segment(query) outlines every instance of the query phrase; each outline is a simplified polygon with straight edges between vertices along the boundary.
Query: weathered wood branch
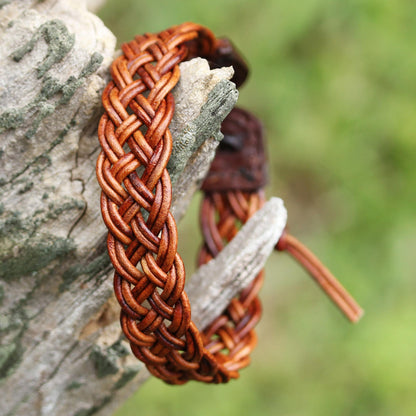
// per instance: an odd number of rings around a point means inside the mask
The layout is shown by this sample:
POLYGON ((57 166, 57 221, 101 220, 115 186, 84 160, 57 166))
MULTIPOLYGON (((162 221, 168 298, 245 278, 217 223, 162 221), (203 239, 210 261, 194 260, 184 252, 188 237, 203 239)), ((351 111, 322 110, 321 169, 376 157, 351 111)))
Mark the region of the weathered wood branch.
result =
MULTIPOLYGON (((118 306, 112 295, 112 273, 105 247, 105 230, 99 214, 99 189, 95 179, 95 161, 99 150, 96 129, 101 110, 100 95, 109 78, 109 67, 114 55, 115 39, 98 18, 87 11, 83 2, 50 1, 39 2, 27 0, 5 4, 0 10, 0 61, 0 160, 0 337, 0 413, 7 415, 108 415, 149 376, 144 368, 130 353, 127 343, 122 338, 118 323, 118 306)), ((181 80, 174 93, 177 104, 175 118, 171 126, 175 143, 170 170, 174 187, 173 211, 177 220, 185 213, 187 205, 205 174, 220 138, 220 123, 235 103, 238 94, 230 81, 230 68, 210 71, 205 61, 198 59, 181 65, 181 80)), ((280 201, 272 200, 243 228, 242 233, 219 258, 198 271, 188 289, 193 306, 193 319, 201 325, 213 318, 209 305, 217 310, 248 283, 262 265, 278 239, 286 219, 286 213, 280 201), (209 290, 201 290, 208 277, 212 280, 209 290), (227 296, 218 296, 214 289, 227 296)))

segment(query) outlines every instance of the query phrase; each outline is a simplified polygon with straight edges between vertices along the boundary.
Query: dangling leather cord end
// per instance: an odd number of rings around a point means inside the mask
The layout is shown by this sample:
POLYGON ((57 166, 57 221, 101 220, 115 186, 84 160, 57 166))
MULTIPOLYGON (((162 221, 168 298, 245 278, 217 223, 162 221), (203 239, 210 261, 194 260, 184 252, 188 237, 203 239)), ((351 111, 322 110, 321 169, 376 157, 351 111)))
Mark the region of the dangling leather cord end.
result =
POLYGON ((341 284, 310 250, 294 237, 285 230, 282 235, 275 248, 280 251, 286 251, 292 255, 310 274, 320 286, 323 290, 338 307, 351 322, 355 323, 365 314, 363 310, 341 284))

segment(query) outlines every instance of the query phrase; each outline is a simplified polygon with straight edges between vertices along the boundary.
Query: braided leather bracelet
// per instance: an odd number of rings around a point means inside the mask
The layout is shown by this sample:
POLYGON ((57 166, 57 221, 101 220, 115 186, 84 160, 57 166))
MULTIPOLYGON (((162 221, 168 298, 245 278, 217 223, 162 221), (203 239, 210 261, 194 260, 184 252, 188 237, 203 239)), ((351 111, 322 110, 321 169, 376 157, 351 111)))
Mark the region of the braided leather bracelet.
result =
MULTIPOLYGON (((115 269, 114 290, 121 307, 121 325, 135 356, 144 362, 151 373, 171 384, 181 384, 191 380, 219 383, 238 377, 238 370, 246 366, 256 341, 253 329, 261 313, 260 303, 256 296, 262 282, 262 271, 254 280, 252 284, 230 303, 226 311, 201 333, 192 322, 189 300, 184 290, 185 270, 177 249, 177 228, 170 211, 172 192, 169 175, 166 169, 172 147, 172 138, 168 127, 173 115, 174 105, 171 91, 180 77, 178 65, 181 61, 197 56, 205 57, 219 66, 238 64, 234 81, 239 85, 244 81, 247 71, 242 62, 235 58, 228 41, 216 39, 208 29, 192 23, 187 23, 156 34, 145 34, 122 46, 123 54, 114 61, 111 68, 112 80, 102 93, 105 112, 100 121, 98 133, 102 150, 97 161, 97 178, 102 189, 101 204, 102 215, 108 230, 108 252, 115 269)), ((263 203, 264 175, 260 168, 258 180, 250 180, 249 188, 245 189, 233 179, 227 182, 239 185, 238 189, 214 190, 204 200, 202 211, 202 226, 206 242, 200 256, 201 263, 215 256, 222 247, 222 240, 230 240, 237 231, 236 219, 243 224, 263 203), (221 212, 216 235, 213 226, 213 209, 221 212)), ((214 166, 204 188, 209 192, 209 183, 218 183, 214 166)), ((225 125, 233 125, 232 115, 225 125)), ((256 136, 256 122, 251 122, 256 136)), ((308 267, 315 267, 312 261, 308 267)))

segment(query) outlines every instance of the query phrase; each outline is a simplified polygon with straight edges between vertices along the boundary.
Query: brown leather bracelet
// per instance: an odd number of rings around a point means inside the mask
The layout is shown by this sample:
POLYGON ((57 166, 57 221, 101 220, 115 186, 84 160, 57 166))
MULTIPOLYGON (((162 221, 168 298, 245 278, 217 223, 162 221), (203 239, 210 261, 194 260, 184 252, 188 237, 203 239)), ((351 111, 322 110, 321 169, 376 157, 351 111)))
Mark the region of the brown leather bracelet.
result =
MULTIPOLYGON (((191 320, 191 309, 188 298, 184 290, 185 274, 183 263, 177 251, 177 228, 170 211, 172 191, 167 166, 172 147, 172 140, 169 130, 174 105, 171 92, 180 77, 178 63, 199 55, 219 65, 234 64, 237 68, 235 82, 240 85, 246 77, 247 69, 235 53, 229 42, 217 39, 208 29, 194 23, 186 23, 156 34, 147 34, 121 46, 123 54, 114 61, 111 68, 112 80, 105 89, 102 98, 105 112, 100 121, 98 135, 102 150, 97 161, 97 178, 102 189, 101 204, 102 215, 108 230, 108 250, 114 269, 114 290, 121 307, 121 325, 135 356, 145 363, 150 372, 170 384, 183 384, 189 380, 222 383, 238 377, 238 371, 247 365, 256 340, 253 328, 260 316, 261 308, 257 295, 262 279, 262 271, 255 279, 252 284, 230 303, 226 311, 201 333, 191 320), (138 167, 144 168, 139 176, 138 167), (145 220, 143 212, 148 214, 145 220)), ((204 219, 212 218, 214 210, 220 210, 220 219, 217 237, 204 233, 207 242, 199 257, 201 263, 215 256, 221 248, 222 240, 230 240, 238 230, 238 222, 243 223, 263 204, 264 165, 260 151, 257 159, 248 154, 245 161, 254 162, 252 167, 239 166, 237 176, 234 171, 224 172, 236 189, 218 189, 219 180, 215 178, 215 167, 206 182, 206 189, 212 187, 210 196, 204 201, 202 229, 213 231, 212 224, 204 219)), ((256 130, 256 121, 251 126, 256 130)))
MULTIPOLYGON (((170 92, 180 78, 178 63, 198 55, 220 64, 227 64, 237 61, 228 41, 216 39, 208 29, 192 23, 186 23, 156 34, 145 34, 122 46, 123 54, 112 63, 111 72, 113 80, 105 88, 102 99, 105 111, 99 123, 98 135, 102 150, 97 161, 97 178, 102 189, 101 208, 104 221, 109 230, 108 239, 108 251, 115 269, 114 282, 115 294, 121 306, 121 325, 135 355, 144 362, 151 373, 169 383, 180 384, 190 380, 220 383, 238 377, 238 370, 248 361, 240 357, 245 345, 236 345, 226 355, 210 347, 209 338, 198 330, 192 321, 189 300, 184 290, 185 270, 177 249, 177 233, 175 221, 169 211, 172 191, 166 166, 171 153, 172 139, 168 127, 173 114, 174 103, 170 92), (136 169, 140 166, 145 167, 140 177, 136 169), (143 219, 143 210, 148 213, 147 219, 143 219), (126 144, 129 148, 128 153, 122 149, 126 144)), ((247 74, 242 63, 235 83, 241 83, 247 74)))

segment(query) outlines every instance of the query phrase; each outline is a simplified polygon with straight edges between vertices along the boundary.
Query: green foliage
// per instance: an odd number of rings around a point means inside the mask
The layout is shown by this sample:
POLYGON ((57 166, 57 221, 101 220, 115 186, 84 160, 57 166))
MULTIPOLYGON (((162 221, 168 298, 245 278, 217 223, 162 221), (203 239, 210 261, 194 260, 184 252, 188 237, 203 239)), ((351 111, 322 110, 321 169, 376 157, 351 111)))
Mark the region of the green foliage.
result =
MULTIPOLYGON (((415 82, 416 4, 411 1, 369 0, 240 1, 234 0, 202 2, 187 0, 176 2, 162 0, 155 2, 110 0, 100 15, 122 42, 130 40, 135 33, 154 32, 184 21, 195 21, 211 27, 217 35, 226 34, 240 47, 251 65, 251 75, 240 96, 240 104, 261 116, 268 136, 271 184, 267 194, 282 196, 288 208, 290 229, 315 251, 366 309, 366 315, 357 326, 348 325, 308 279, 303 270, 283 254, 274 254, 268 262, 266 283, 263 291, 264 317, 259 327, 259 345, 249 369, 242 372, 241 379, 226 386, 205 386, 194 383, 176 388, 151 379, 116 415, 235 415, 382 416, 415 414, 414 378, 416 371, 414 348, 416 341, 415 275, 416 259, 412 251, 416 245, 416 153, 415 82)), ((196 228, 195 207, 182 226, 182 238, 187 234, 189 241, 182 241, 182 252, 188 265, 193 262, 196 228)))

